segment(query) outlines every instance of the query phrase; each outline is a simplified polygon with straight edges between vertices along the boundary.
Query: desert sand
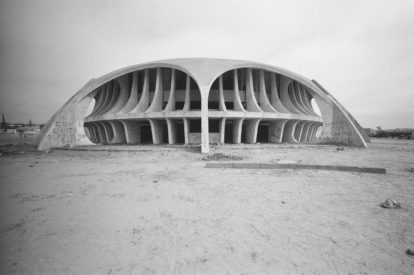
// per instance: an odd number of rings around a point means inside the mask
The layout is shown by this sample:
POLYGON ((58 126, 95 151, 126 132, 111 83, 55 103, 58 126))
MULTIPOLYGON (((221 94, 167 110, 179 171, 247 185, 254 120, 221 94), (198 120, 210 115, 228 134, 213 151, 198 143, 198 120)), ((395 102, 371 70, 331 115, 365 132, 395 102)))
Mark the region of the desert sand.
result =
POLYGON ((197 148, 174 146, 99 146, 68 150, 56 150, 49 152, 17 152, 1 146, 3 153, 0 157, 0 273, 83 274, 348 274, 412 274, 414 269, 414 257, 405 254, 407 249, 414 249, 414 140, 374 139, 368 149, 363 149, 322 145, 232 145, 214 146, 211 151, 244 158, 239 162, 294 162, 304 164, 324 164, 379 167, 388 169, 386 175, 350 172, 305 170, 207 169, 197 148), (384 209, 378 205, 387 198, 400 201, 402 209, 384 209))

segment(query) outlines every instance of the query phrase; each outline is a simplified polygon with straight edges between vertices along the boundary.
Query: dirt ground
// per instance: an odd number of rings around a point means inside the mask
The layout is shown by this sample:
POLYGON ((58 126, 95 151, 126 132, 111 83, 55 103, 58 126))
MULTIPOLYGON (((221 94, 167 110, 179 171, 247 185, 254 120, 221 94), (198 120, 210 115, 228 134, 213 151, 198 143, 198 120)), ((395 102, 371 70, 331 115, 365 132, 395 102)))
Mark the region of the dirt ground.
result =
POLYGON ((406 254, 407 249, 414 249, 414 140, 375 139, 368 149, 346 148, 338 151, 336 146, 302 145, 229 145, 212 147, 212 152, 241 157, 240 162, 295 162, 303 164, 327 164, 387 168, 387 175, 376 174, 311 170, 277 170, 207 169, 197 148, 172 146, 110 146, 111 151, 101 151, 104 146, 88 147, 88 151, 58 150, 47 153, 33 152, 16 147, 22 153, 15 153, 8 147, 0 147, 3 151, 0 161, 0 273, 85 274, 296 274, 412 274, 414 269, 414 257, 406 254), (378 205, 387 198, 400 201, 402 209, 383 209, 378 205))

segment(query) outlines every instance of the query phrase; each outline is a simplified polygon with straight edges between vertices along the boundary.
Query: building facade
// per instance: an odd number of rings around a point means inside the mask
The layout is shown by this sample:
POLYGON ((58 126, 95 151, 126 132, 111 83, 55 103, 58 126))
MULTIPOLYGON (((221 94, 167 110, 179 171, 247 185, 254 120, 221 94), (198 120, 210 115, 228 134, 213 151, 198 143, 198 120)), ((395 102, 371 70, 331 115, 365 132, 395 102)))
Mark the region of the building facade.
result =
POLYGON ((310 80, 281 68, 247 61, 215 59, 190 58, 158 61, 127 67, 90 81, 56 112, 43 128, 37 140, 39 150, 70 145, 113 144, 200 144, 202 153, 208 153, 210 143, 326 143, 365 147, 369 139, 365 132, 348 111, 328 92, 316 80, 310 80), (315 109, 316 104, 319 108, 321 116, 315 109))

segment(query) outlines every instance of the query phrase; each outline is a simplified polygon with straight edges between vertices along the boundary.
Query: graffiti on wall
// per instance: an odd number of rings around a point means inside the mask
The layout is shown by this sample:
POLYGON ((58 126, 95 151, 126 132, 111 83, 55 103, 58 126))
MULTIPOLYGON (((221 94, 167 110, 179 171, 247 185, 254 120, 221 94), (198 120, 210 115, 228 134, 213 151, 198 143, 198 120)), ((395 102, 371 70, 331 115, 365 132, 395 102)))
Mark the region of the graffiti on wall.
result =
POLYGON ((325 122, 323 124, 323 129, 321 135, 321 139, 335 143, 342 144, 348 144, 352 143, 354 133, 350 127, 348 126, 346 122, 342 121, 335 121, 331 123, 325 122))
POLYGON ((78 121, 79 122, 67 121, 57 121, 56 123, 55 121, 55 126, 52 130, 52 132, 46 138, 50 141, 54 141, 57 143, 73 145, 79 142, 84 138, 85 138, 85 134, 83 133, 79 133, 78 128, 82 129, 83 125, 83 123, 78 121))

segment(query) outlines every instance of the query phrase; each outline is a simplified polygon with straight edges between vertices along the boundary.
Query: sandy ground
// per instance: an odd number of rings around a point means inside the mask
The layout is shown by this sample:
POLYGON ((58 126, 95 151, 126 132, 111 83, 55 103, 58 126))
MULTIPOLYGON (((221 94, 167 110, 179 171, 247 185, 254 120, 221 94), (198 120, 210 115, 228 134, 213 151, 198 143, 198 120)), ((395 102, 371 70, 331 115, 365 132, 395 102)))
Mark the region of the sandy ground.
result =
POLYGON ((309 170, 269 170, 207 169, 196 148, 183 148, 171 146, 111 146, 112 151, 66 151, 58 150, 49 153, 29 152, 22 154, 3 153, 0 159, 0 273, 87 274, 192 274, 196 273, 217 274, 413 274, 414 258, 405 254, 407 249, 414 249, 414 140, 378 139, 367 149, 346 148, 339 152, 336 146, 299 145, 230 145, 214 147, 212 151, 241 156, 244 162, 294 161, 304 164, 331 164, 387 168, 387 175, 309 170), (383 209, 378 205, 387 198, 400 201, 403 209, 383 209))

